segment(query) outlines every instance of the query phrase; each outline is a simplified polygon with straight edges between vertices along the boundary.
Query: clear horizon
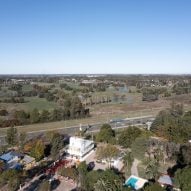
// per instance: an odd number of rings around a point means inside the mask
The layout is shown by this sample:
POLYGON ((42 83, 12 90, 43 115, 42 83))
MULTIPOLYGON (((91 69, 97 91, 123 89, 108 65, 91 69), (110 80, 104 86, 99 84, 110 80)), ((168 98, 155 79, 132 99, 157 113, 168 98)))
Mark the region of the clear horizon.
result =
POLYGON ((128 1, 124 0, 117 1, 105 0, 106 1, 99 0, 93 1, 83 0, 79 1, 75 0, 53 1, 38 0, 20 1, 9 0, 0 2, 0 74, 87 74, 187 74, 191 74, 191 14, 190 9, 191 5, 191 1, 187 0, 180 1, 178 0, 163 0, 159 1, 147 0, 128 1))

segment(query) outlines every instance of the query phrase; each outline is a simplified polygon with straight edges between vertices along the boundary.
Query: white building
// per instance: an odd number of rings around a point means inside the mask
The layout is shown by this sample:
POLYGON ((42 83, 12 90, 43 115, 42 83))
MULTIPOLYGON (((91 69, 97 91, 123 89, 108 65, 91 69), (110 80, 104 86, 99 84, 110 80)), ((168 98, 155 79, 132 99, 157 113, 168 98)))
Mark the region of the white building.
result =
POLYGON ((94 148, 94 142, 89 140, 84 139, 77 137, 70 137, 69 146, 68 153, 72 156, 74 156, 78 158, 82 158, 83 157, 88 153, 94 148))

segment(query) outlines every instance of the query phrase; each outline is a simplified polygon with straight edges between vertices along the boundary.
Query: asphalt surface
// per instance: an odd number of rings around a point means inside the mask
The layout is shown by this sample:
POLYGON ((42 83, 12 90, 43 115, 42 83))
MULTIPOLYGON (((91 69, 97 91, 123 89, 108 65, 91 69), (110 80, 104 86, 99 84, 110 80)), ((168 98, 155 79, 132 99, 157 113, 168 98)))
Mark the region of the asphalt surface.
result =
MULTIPOLYGON (((46 130, 32 131, 27 133, 27 139, 31 139, 37 137, 42 136, 48 131, 54 130, 58 131, 63 134, 72 135, 74 135, 80 131, 80 130, 88 132, 97 132, 103 124, 104 123, 98 123, 96 124, 90 124, 84 125, 80 127, 80 124, 79 126, 75 126, 59 128, 46 130)), ((116 129, 125 128, 129 127, 130 125, 133 126, 140 126, 145 125, 148 121, 152 122, 154 119, 154 117, 152 116, 143 116, 141 117, 130 118, 122 119, 113 119, 109 122, 112 128, 116 130, 116 129)), ((6 145, 6 137, 4 136, 0 136, 0 145, 6 145)))

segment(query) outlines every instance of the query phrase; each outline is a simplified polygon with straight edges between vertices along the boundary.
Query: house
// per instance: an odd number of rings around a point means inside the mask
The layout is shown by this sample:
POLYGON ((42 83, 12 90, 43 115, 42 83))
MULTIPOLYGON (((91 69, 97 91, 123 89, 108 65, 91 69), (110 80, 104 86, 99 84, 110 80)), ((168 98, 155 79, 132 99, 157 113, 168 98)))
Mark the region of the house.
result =
POLYGON ((125 186, 130 187, 135 190, 138 190, 144 187, 145 184, 148 183, 148 180, 141 178, 140 178, 136 176, 132 175, 126 180, 125 185, 125 186))
POLYGON ((24 167, 25 170, 28 170, 35 166, 35 158, 28 156, 29 155, 24 155, 24 156, 21 161, 21 163, 24 167))
POLYGON ((94 148, 94 142, 92 141, 77 137, 70 137, 69 143, 69 147, 68 152, 71 156, 74 156, 78 158, 79 159, 81 159, 94 148))
POLYGON ((14 151, 10 151, 10 152, 4 154, 0 156, 0 160, 4 161, 5 163, 6 168, 9 169, 18 169, 22 168, 22 166, 19 162, 23 156, 23 155, 14 151))
POLYGON ((158 180, 158 182, 162 187, 165 186, 173 186, 173 183, 171 177, 168 175, 164 175, 166 174, 162 175, 161 175, 158 180))
POLYGON ((14 151, 10 151, 10 152, 4 154, 0 156, 0 160, 4 161, 6 163, 10 163, 12 161, 18 161, 23 155, 14 151))

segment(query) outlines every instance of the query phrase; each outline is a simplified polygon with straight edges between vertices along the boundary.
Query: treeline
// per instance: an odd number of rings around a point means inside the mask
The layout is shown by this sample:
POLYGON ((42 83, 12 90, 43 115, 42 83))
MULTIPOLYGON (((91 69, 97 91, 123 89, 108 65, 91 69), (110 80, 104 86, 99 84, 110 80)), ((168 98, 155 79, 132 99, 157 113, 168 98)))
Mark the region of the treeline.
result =
POLYGON ((142 101, 155 101, 159 99, 159 95, 162 94, 165 96, 163 97, 167 97, 171 96, 171 95, 170 91, 169 93, 166 87, 159 87, 155 88, 142 88, 141 91, 143 96, 142 97, 142 101))
POLYGON ((167 109, 160 112, 153 123, 151 127, 151 131, 152 131, 158 135, 158 136, 163 137, 172 142, 181 143, 187 143, 190 138, 191 132, 191 111, 187 112, 184 112, 183 110, 183 106, 182 104, 178 104, 172 103, 172 105, 170 109, 167 109))
POLYGON ((187 81, 189 82, 179 82, 173 86, 173 93, 176 93, 176 95, 187 94, 191 92, 191 81, 187 81))
POLYGON ((86 84, 82 83, 79 85, 82 86, 86 88, 86 90, 87 88, 89 92, 102 92, 106 91, 107 87, 108 89, 108 84, 107 84, 103 82, 102 83, 98 83, 92 84, 94 83, 90 84, 86 84))
MULTIPOLYGON (((64 120, 74 119, 88 117, 90 114, 88 109, 84 107, 78 98, 75 97, 71 99, 67 99, 65 102, 64 107, 48 111, 48 110, 42 110, 35 109, 30 112, 27 112, 23 110, 15 111, 11 116, 5 117, 8 118, 10 119, 1 119, 0 122, 0 127, 6 127, 22 125, 37 123, 50 122, 64 120)), ((1 114, 5 116, 6 115, 8 115, 6 111, 4 109, 1 114)))
POLYGON ((154 101, 158 100, 159 96, 159 94, 158 90, 149 88, 145 88, 143 89, 142 90, 142 101, 154 101))

